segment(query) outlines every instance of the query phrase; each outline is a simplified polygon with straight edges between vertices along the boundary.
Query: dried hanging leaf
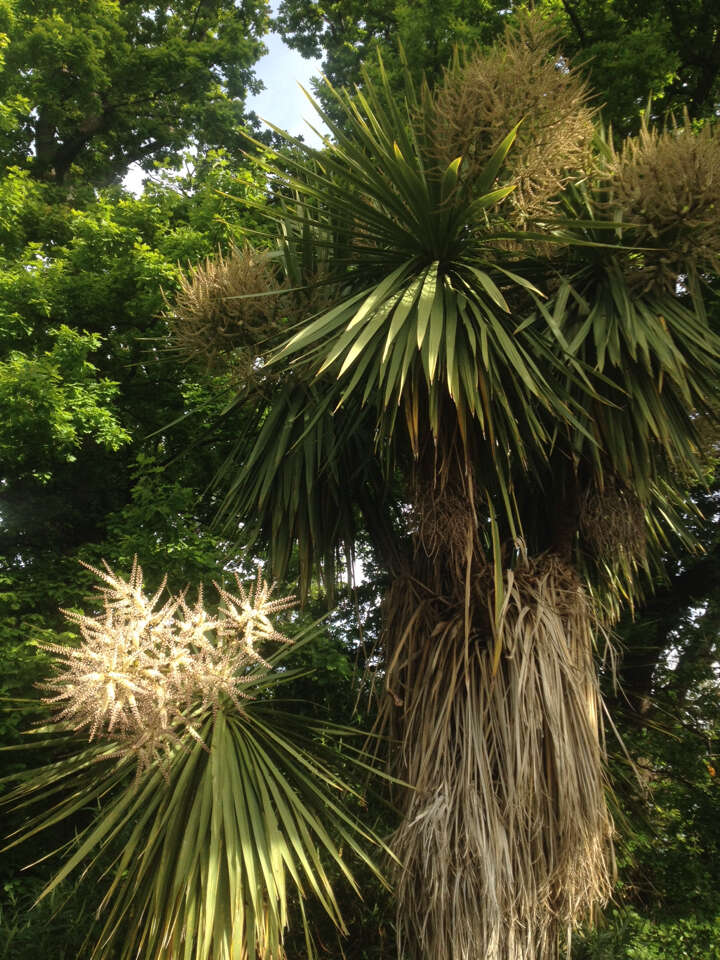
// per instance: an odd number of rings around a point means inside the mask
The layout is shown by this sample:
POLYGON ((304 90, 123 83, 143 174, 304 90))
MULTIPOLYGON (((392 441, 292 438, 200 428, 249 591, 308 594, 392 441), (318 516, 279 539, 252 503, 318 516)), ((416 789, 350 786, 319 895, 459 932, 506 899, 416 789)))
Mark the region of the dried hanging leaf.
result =
POLYGON ((402 825, 395 836, 395 850, 403 864, 397 886, 400 941, 408 956, 529 960, 555 955, 559 933, 575 928, 609 899, 612 868, 612 822, 607 809, 600 693, 593 651, 602 630, 575 572, 552 554, 527 560, 506 575, 505 598, 497 628, 502 656, 494 669, 492 630, 487 612, 493 596, 493 571, 476 567, 472 579, 472 630, 467 640, 460 584, 453 603, 408 581, 396 581, 387 604, 388 688, 402 712, 402 773, 413 786, 402 825))

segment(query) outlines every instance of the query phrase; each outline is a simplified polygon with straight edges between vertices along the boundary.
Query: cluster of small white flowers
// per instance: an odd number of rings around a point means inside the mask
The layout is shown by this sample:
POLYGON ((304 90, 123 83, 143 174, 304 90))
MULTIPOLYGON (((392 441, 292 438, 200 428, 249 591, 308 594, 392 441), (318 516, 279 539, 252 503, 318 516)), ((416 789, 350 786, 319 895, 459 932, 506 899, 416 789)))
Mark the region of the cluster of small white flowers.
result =
POLYGON ((98 589, 103 597, 103 611, 96 616, 86 616, 69 611, 61 611, 80 628, 82 639, 78 647, 44 644, 43 648, 55 654, 62 667, 44 686, 54 694, 44 700, 57 705, 56 720, 68 722, 76 731, 88 727, 90 740, 101 738, 116 742, 118 755, 135 754, 141 771, 175 744, 184 732, 201 739, 185 714, 196 701, 217 709, 224 696, 241 710, 242 686, 248 682, 251 667, 269 667, 256 648, 265 641, 292 642, 274 629, 270 616, 293 605, 293 597, 271 599, 273 587, 264 581, 259 570, 256 582, 247 590, 235 574, 238 596, 215 584, 222 603, 214 616, 204 608, 202 587, 194 605, 187 604, 185 592, 161 602, 167 577, 152 598, 143 593, 143 572, 136 559, 127 581, 105 566, 105 571, 85 565, 106 584, 98 589))

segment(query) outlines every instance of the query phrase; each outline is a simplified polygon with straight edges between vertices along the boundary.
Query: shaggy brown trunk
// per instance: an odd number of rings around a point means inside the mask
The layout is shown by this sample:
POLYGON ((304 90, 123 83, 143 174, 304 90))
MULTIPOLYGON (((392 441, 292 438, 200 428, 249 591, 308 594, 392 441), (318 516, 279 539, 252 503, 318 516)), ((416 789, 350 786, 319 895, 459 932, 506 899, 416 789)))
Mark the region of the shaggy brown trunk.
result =
POLYGON ((402 743, 401 772, 414 789, 408 795, 404 819, 394 841, 402 866, 398 882, 398 928, 403 950, 411 957, 465 960, 548 960, 555 955, 559 935, 580 923, 609 896, 612 824, 605 804, 604 751, 593 646, 599 628, 584 590, 572 568, 554 553, 523 560, 505 574, 505 600, 497 618, 492 568, 479 542, 472 472, 453 455, 419 462, 415 486, 415 554, 406 575, 395 579, 385 603, 387 712, 391 715, 402 743))

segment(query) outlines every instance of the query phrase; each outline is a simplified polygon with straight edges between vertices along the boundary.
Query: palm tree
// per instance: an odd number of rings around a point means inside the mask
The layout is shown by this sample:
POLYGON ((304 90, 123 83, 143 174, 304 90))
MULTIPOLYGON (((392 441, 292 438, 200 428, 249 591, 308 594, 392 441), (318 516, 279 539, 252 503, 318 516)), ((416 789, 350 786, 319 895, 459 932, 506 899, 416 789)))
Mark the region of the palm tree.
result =
POLYGON ((614 149, 597 124, 586 90, 540 22, 529 16, 492 51, 458 57, 436 90, 409 88, 400 104, 381 71, 354 94, 334 93, 343 125, 320 113, 333 134, 319 151, 299 143, 279 160, 269 153, 259 160, 275 186, 274 216, 281 231, 278 256, 289 325, 246 347, 264 359, 236 396, 246 426, 223 472, 223 518, 248 539, 264 535, 280 577, 296 545, 305 590, 315 573, 332 588, 337 556, 352 556, 360 529, 368 535, 391 580, 383 604, 381 723, 400 738, 393 766, 410 785, 394 846, 402 864, 397 883, 399 940, 405 956, 542 960, 554 955, 559 936, 593 915, 611 893, 613 824, 608 811, 598 664, 620 606, 649 584, 661 551, 680 530, 686 489, 699 464, 697 427, 717 402, 720 344, 702 305, 703 278, 715 268, 720 239, 711 212, 720 190, 717 141, 711 131, 694 132, 688 124, 641 135, 614 149))

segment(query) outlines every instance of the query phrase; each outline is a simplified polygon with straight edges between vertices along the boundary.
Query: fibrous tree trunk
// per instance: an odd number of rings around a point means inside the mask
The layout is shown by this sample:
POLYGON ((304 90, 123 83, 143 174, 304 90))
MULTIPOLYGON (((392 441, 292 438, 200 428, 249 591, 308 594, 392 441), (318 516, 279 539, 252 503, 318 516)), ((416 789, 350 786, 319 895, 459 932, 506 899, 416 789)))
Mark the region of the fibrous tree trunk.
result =
POLYGON ((398 935, 406 955, 420 958, 449 957, 465 960, 547 960, 555 955, 559 936, 588 918, 609 897, 612 866, 612 822, 607 809, 601 705, 594 651, 603 632, 586 591, 567 559, 553 552, 527 558, 520 543, 506 560, 499 586, 495 567, 480 543, 476 491, 471 469, 457 457, 432 456, 419 461, 415 486, 415 553, 404 574, 395 578, 385 602, 386 704, 402 744, 400 771, 412 787, 394 844, 402 865, 398 882, 398 935))

